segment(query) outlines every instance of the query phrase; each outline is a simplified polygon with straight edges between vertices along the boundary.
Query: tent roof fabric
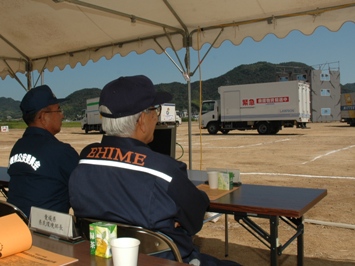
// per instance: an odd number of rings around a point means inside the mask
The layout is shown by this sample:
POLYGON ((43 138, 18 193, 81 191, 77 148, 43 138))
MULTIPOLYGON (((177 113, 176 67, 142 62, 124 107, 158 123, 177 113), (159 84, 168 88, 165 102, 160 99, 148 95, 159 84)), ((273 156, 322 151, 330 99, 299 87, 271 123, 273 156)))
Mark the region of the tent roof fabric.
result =
POLYGON ((346 22, 355 20, 355 0, 237 0, 148 0, 117 0, 18 0, 14 1, 0 0, 0 76, 3 80, 8 75, 14 76, 17 72, 24 73, 36 70, 40 72, 44 69, 51 71, 56 67, 63 69, 68 65, 74 68, 78 62, 84 65, 91 59, 94 63, 103 57, 110 59, 117 54, 124 56, 134 51, 139 54, 151 49, 160 54, 167 48, 178 50, 188 46, 196 50, 208 42, 217 48, 227 39, 237 46, 248 36, 259 42, 269 33, 283 39, 291 30, 298 30, 307 35, 312 34, 317 27, 324 26, 333 31, 337 31, 346 22))

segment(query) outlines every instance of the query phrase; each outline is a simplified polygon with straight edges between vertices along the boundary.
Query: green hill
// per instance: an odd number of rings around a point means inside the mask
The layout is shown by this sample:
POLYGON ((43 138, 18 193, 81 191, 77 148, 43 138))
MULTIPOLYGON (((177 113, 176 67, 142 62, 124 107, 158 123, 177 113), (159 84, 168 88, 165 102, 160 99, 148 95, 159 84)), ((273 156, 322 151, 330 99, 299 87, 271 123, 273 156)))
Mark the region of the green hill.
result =
POLYGON ((20 109, 20 101, 16 101, 11 98, 0 97, 0 120, 15 119, 20 119, 22 115, 22 113, 20 109))
POLYGON ((343 85, 341 89, 342 89, 342 93, 348 93, 355 92, 355 83, 350 83, 343 85))
POLYGON ((101 92, 101 89, 95 88, 86 88, 74 92, 66 97, 67 100, 61 104, 62 109, 64 110, 65 118, 71 120, 80 120, 82 117, 83 109, 87 108, 86 107, 86 99, 92 98, 99 97, 101 92))

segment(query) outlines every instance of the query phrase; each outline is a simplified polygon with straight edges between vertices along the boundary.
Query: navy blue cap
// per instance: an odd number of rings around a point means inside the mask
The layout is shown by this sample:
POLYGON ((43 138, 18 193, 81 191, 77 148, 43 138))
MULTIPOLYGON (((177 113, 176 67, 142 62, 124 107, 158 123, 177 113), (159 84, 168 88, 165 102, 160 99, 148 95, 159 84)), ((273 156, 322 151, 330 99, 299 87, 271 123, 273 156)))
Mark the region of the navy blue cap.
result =
POLYGON ((50 86, 44 85, 42 85, 31 89, 26 93, 21 102, 20 107, 23 114, 24 115, 34 113, 50 105, 56 104, 65 101, 65 99, 57 99, 49 87, 50 86))
POLYGON ((157 92, 151 80, 145 76, 141 75, 121 77, 106 84, 101 91, 99 105, 105 106, 110 110, 112 114, 100 112, 103 117, 116 118, 128 116, 136 114, 152 106, 164 103, 170 102, 173 96, 167 92, 157 92))

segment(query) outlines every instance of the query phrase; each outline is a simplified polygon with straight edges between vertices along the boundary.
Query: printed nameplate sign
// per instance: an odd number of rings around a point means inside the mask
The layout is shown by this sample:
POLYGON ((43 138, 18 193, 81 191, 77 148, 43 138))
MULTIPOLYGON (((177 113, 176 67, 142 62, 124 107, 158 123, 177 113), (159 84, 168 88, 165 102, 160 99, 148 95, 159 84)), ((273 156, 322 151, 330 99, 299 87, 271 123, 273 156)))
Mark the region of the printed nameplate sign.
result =
POLYGON ((73 216, 66 213, 62 213, 50 210, 40 208, 36 207, 31 207, 30 220, 30 229, 34 231, 38 231, 43 233, 47 233, 49 235, 56 235, 62 237, 66 239, 73 239, 74 235, 73 234, 73 216))

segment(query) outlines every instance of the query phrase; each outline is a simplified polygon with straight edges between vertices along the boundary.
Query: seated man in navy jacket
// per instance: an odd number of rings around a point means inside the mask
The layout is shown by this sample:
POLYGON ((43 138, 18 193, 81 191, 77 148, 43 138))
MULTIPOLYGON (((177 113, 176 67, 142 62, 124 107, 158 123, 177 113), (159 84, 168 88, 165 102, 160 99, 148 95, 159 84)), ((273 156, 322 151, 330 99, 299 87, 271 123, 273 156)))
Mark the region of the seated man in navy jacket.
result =
MULTIPOLYGON (((156 92, 150 79, 144 76, 134 76, 130 77, 121 77, 108 83, 101 92, 99 109, 102 116, 102 127, 107 134, 103 136, 101 143, 92 143, 81 151, 79 164, 71 175, 69 185, 70 201, 77 217, 85 217, 136 225, 152 230, 160 231, 172 238, 177 245, 184 261, 196 265, 238 265, 233 262, 221 261, 208 255, 199 253, 192 243, 192 236, 202 229, 204 215, 209 205, 209 199, 205 193, 197 189, 187 176, 186 164, 178 161, 169 156, 152 151, 147 144, 153 140, 154 132, 161 110, 160 104, 171 102, 172 97, 169 93, 156 92)), ((159 255, 166 258, 175 259, 170 251, 159 255)))
POLYGON ((16 206, 29 216, 31 207, 33 206, 60 212, 69 212, 70 208, 68 186, 69 176, 78 163, 79 157, 78 153, 68 144, 58 140, 55 135, 60 132, 64 116, 60 104, 65 99, 57 99, 50 88, 46 85, 42 85, 28 91, 21 101, 20 107, 23 114, 23 119, 28 126, 23 135, 15 144, 10 153, 8 173, 11 177, 9 185, 8 202, 16 206))

